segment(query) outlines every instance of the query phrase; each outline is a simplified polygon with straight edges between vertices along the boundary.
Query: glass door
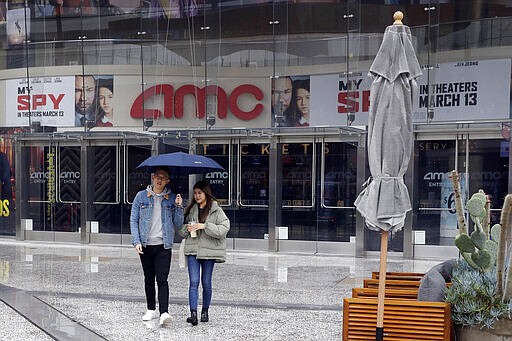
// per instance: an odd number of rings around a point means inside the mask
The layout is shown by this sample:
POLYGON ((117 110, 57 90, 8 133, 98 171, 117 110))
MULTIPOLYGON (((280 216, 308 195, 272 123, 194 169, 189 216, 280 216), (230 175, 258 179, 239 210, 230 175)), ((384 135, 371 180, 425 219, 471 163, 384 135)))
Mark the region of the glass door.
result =
MULTIPOLYGON (((122 158, 119 180, 121 185, 120 202, 120 215, 118 223, 110 225, 99 222, 100 228, 100 232, 113 233, 111 232, 120 233, 126 235, 130 235, 130 231, 129 222, 131 210, 131 205, 138 191, 145 189, 150 182, 150 175, 146 172, 135 168, 147 158, 152 155, 152 144, 142 144, 136 141, 123 141, 121 148, 122 158), (108 226, 116 226, 114 231, 108 226)), ((115 219, 118 213, 113 213, 110 219, 115 219)), ((110 207, 111 210, 119 206, 110 207)))
MULTIPOLYGON (((54 179, 56 183, 56 199, 54 205, 54 214, 51 219, 54 223, 52 227, 52 231, 73 232, 78 232, 80 227, 81 201, 81 188, 80 184, 81 174, 81 146, 59 146, 54 149, 56 151, 55 156, 55 176, 51 177, 48 182, 49 186, 54 179)), ((53 154, 50 150, 49 156, 53 154)))
MULTIPOLYGON (((52 232, 44 236, 40 234, 33 237, 37 239, 53 240, 61 238, 72 241, 80 241, 80 234, 55 236, 57 232, 80 232, 83 222, 81 218, 85 193, 87 212, 86 221, 96 222, 89 232, 101 234, 113 242, 121 240, 120 235, 129 233, 129 218, 132 200, 136 193, 149 184, 149 174, 136 169, 136 166, 151 154, 152 144, 145 145, 139 140, 131 144, 124 139, 92 140, 82 143, 76 139, 67 138, 63 140, 29 141, 22 146, 20 164, 22 177, 29 179, 20 183, 22 219, 31 219, 33 232, 52 232), (118 235, 114 239, 108 238, 105 234, 118 235), (81 180, 85 176, 85 183, 81 180)), ((101 238, 94 237, 94 242, 101 242, 101 238)))
POLYGON ((325 140, 319 145, 321 152, 320 179, 320 202, 318 206, 317 219, 319 223, 318 228, 318 241, 326 241, 351 242, 351 237, 356 237, 356 215, 354 203, 357 193, 357 143, 335 142, 326 142, 325 140))
MULTIPOLYGON (((205 155, 213 159, 224 167, 224 171, 209 172, 203 176, 211 185, 212 192, 230 219, 231 227, 227 237, 233 239, 233 247, 237 246, 236 239, 264 240, 268 230, 269 148, 269 143, 261 139, 252 140, 229 139, 225 140, 202 140, 197 143, 196 150, 198 154, 205 155)), ((243 243, 249 248, 259 246, 243 243)))
POLYGON ((305 240, 317 242, 318 238, 318 225, 320 222, 316 213, 318 203, 316 194, 318 189, 316 185, 317 173, 319 164, 316 156, 318 149, 313 139, 303 139, 304 142, 291 141, 279 144, 281 151, 281 174, 277 174, 282 177, 282 225, 288 227, 288 240, 305 240))
POLYGON ((261 239, 265 239, 268 234, 268 213, 270 176, 269 171, 270 149, 270 143, 266 140, 255 141, 251 140, 239 140, 236 150, 237 159, 236 164, 237 169, 236 182, 236 205, 239 210, 238 229, 235 236, 239 238, 261 239))
MULTIPOLYGON (((230 140, 226 141, 218 141, 202 142, 198 144, 196 149, 197 154, 204 155, 214 160, 222 166, 225 170, 211 172, 204 175, 204 179, 209 182, 214 196, 225 212, 230 220, 231 227, 227 237, 232 238, 238 235, 238 210, 237 201, 235 195, 235 181, 236 177, 235 170, 238 163, 234 151, 238 149, 236 145, 232 144, 230 140)), ((188 193, 183 196, 186 201, 192 200, 191 193, 188 193)))
POLYGON ((122 150, 119 144, 107 145, 100 143, 90 147, 88 155, 88 197, 91 198, 92 202, 88 220, 94 221, 98 223, 93 232, 110 233, 115 233, 120 234, 122 227, 128 224, 128 221, 123 219, 121 205, 120 207, 122 194, 121 191, 122 178, 123 179, 121 170, 122 164, 122 150))
MULTIPOLYGON (((450 172, 456 168, 457 160, 461 155, 457 151, 460 147, 458 140, 454 139, 431 139, 415 141, 415 163, 414 172, 415 186, 413 191, 414 195, 414 207, 416 215, 416 220, 413 224, 413 230, 424 231, 425 235, 425 245, 453 245, 453 239, 457 232, 457 222, 453 192, 450 176, 450 172)), ((461 191, 465 203, 466 189, 466 178, 465 167, 458 169, 461 180, 461 191)), ((465 151, 462 156, 465 160, 465 151)))
MULTIPOLYGON (((491 201, 491 224, 498 223, 504 198, 508 191, 509 142, 502 138, 484 138, 478 135, 460 134, 454 139, 422 139, 415 142, 414 176, 415 180, 414 195, 414 209, 415 217, 412 230, 425 231, 425 245, 453 245, 455 236, 458 234, 458 230, 453 190, 450 174, 451 170, 457 170, 461 180, 461 189, 463 204, 475 193, 482 188, 491 201)), ((471 228, 471 224, 466 216, 467 221, 471 228)))
MULTIPOLYGON (((30 228, 34 231, 41 232, 78 232, 80 227, 80 180, 81 176, 80 167, 81 159, 80 146, 69 142, 56 142, 50 140, 27 143, 21 147, 20 173, 23 180, 19 182, 22 219, 30 219, 32 223, 30 228)), ((55 239, 54 234, 50 239, 55 239)))
POLYGON ((491 224, 499 223, 501 211, 505 197, 508 193, 509 147, 510 142, 503 138, 498 139, 467 139, 460 141, 459 146, 458 168, 463 170, 466 163, 468 165, 465 179, 466 181, 465 188, 467 188, 468 199, 475 193, 482 189, 488 197, 491 207, 491 224))
POLYGON ((301 247, 310 251, 318 250, 318 242, 351 242, 356 233, 356 215, 353 203, 357 195, 356 190, 358 157, 358 143, 342 142, 338 139, 310 138, 288 136, 277 143, 278 161, 278 174, 272 174, 270 168, 271 145, 269 140, 255 139, 235 139, 227 141, 199 141, 196 148, 197 152, 212 158, 224 166, 225 171, 208 173, 204 177, 211 183, 214 194, 231 220, 231 230, 227 236, 234 239, 234 247, 241 245, 245 247, 268 248, 265 239, 269 237, 270 195, 270 184, 275 180, 281 190, 281 204, 278 209, 280 213, 279 225, 288 227, 287 241, 280 240, 280 250, 296 250, 301 247))

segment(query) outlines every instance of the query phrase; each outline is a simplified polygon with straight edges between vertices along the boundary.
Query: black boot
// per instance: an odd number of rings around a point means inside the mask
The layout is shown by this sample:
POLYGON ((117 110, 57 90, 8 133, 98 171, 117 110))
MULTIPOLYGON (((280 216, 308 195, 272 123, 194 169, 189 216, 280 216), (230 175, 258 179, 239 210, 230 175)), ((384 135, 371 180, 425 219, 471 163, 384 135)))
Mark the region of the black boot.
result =
POLYGON ((201 313, 201 317, 200 321, 203 322, 207 322, 209 321, 208 310, 207 308, 203 308, 201 313))
POLYGON ((198 324, 197 311, 198 310, 191 310, 191 316, 187 318, 186 322, 190 323, 194 326, 196 326, 198 324))

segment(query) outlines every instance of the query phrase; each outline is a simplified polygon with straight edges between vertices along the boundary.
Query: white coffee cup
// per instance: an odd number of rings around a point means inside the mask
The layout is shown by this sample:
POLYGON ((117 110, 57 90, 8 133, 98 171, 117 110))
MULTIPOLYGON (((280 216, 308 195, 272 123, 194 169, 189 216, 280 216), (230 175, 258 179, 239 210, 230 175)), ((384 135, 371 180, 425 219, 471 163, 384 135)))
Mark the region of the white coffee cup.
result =
MULTIPOLYGON (((197 231, 195 230, 191 230, 193 231, 190 231, 191 238, 196 238, 197 236, 197 231)), ((193 225, 197 222, 191 221, 187 224, 192 225, 193 225)))

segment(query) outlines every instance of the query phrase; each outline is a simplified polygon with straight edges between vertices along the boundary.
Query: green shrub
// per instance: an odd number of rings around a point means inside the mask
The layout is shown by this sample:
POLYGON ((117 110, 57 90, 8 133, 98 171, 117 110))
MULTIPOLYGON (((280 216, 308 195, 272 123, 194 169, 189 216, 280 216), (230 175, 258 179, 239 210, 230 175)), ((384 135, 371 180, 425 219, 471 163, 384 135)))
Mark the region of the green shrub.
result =
POLYGON ((501 318, 512 318, 512 300, 508 301, 503 301, 501 297, 497 294, 496 268, 494 267, 487 271, 479 271, 470 266, 464 259, 460 259, 457 263, 452 272, 452 285, 446 289, 446 296, 445 301, 451 304, 451 309, 452 319, 454 323, 466 326, 480 325, 483 327, 492 328, 493 323, 501 318))

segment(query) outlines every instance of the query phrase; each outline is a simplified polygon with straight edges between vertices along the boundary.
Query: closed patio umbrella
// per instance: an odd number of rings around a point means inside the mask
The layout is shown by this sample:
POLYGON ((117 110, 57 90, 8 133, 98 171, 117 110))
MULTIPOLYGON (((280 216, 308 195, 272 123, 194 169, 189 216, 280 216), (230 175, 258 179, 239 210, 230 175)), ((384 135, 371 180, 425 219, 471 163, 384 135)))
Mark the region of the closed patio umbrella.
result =
POLYGON ((417 90, 417 79, 422 73, 411 40, 410 28, 402 24, 403 13, 397 11, 394 16, 394 24, 386 28, 380 48, 371 66, 369 75, 373 80, 370 91, 370 103, 367 144, 369 165, 371 177, 355 202, 356 208, 364 218, 369 229, 381 232, 381 241, 376 340, 383 340, 384 297, 388 236, 390 231, 399 231, 404 225, 406 213, 411 209, 409 194, 403 179, 410 159, 413 146, 412 102, 417 90))

